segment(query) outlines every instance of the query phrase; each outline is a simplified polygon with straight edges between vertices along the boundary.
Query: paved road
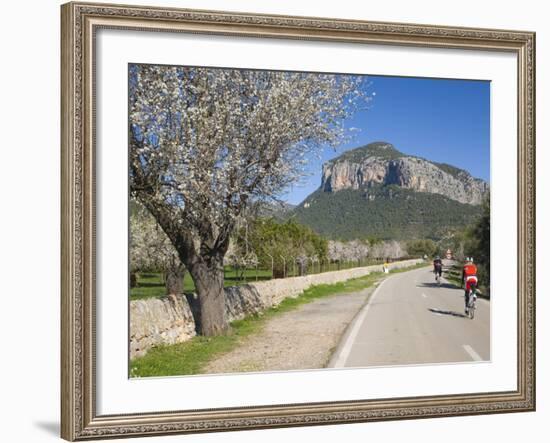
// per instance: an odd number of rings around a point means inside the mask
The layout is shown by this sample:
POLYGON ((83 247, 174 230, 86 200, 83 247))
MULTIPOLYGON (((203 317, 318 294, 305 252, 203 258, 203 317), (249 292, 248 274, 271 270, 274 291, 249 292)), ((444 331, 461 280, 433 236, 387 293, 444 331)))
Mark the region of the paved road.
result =
POLYGON ((323 297, 271 318, 258 333, 242 338, 238 347, 215 358, 203 369, 202 373, 254 372, 324 368, 329 360, 341 337, 360 309, 364 306, 374 289, 370 287, 361 291, 323 297))
POLYGON ((490 302, 479 298, 475 317, 472 321, 464 316, 464 304, 463 291, 450 284, 443 278, 440 288, 435 282, 431 268, 423 268, 391 276, 382 282, 347 330, 329 363, 329 367, 354 367, 482 361, 490 361, 490 302))

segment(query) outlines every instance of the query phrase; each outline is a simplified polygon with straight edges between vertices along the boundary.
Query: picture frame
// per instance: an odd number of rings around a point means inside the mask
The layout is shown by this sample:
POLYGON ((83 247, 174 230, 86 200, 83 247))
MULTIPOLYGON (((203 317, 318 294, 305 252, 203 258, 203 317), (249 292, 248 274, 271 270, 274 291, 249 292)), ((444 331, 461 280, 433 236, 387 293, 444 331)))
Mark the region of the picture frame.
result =
POLYGON ((175 434, 422 418, 534 411, 536 395, 535 338, 535 34, 530 32, 303 17, 298 17, 72 2, 61 6, 62 157, 61 172, 61 289, 61 436, 68 441, 121 437, 175 434), (132 32, 248 38, 281 40, 285 42, 305 41, 338 44, 372 45, 429 50, 464 50, 511 54, 516 57, 517 79, 517 146, 517 267, 514 271, 517 276, 516 304, 517 310, 516 389, 447 394, 346 399, 317 402, 295 402, 227 407, 205 407, 181 410, 170 408, 145 412, 126 411, 104 414, 98 413, 97 332, 97 250, 107 245, 99 244, 96 219, 98 207, 95 190, 105 171, 98 171, 96 146, 97 32, 103 29, 132 32))

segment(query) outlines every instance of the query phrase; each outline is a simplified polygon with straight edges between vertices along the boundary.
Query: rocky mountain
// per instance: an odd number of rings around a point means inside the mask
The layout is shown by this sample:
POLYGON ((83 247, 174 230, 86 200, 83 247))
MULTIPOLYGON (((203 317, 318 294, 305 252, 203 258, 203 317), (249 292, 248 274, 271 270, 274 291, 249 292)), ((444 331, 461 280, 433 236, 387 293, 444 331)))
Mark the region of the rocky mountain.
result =
POLYGON ((415 191, 439 194, 462 203, 477 205, 481 204, 484 196, 489 191, 489 186, 485 181, 472 177, 468 172, 449 165, 430 161, 422 158, 406 155, 396 150, 393 145, 383 142, 378 142, 348 151, 323 165, 321 189, 325 192, 337 192, 343 189, 367 189, 375 185, 394 185, 415 191))
POLYGON ((291 211, 291 215, 301 222, 310 226, 319 233, 330 238, 352 239, 372 236, 384 239, 442 238, 451 230, 469 224, 480 215, 482 200, 489 191, 489 185, 482 180, 472 177, 468 172, 452 166, 401 153, 393 145, 383 142, 376 142, 347 152, 323 165, 321 187, 291 211))

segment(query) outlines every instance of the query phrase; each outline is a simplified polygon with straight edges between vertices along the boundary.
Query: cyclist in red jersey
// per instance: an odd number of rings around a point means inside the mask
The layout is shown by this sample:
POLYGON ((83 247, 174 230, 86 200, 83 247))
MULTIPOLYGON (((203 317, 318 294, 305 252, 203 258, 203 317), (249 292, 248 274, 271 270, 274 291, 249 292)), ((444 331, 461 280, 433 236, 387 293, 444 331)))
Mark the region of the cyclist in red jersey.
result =
POLYGON ((467 314, 467 305, 468 307, 470 289, 476 290, 478 282, 477 273, 477 267, 473 261, 473 257, 467 257, 466 262, 463 268, 462 279, 464 283, 465 291, 465 311, 467 314))

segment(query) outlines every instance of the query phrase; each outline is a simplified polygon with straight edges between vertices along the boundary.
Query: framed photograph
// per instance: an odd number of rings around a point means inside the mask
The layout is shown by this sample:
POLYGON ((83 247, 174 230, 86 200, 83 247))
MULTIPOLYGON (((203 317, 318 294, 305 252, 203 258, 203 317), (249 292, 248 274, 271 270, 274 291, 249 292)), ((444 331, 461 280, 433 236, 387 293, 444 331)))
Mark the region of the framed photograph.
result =
POLYGON ((62 46, 62 317, 62 438, 75 440, 535 411, 535 36, 532 32, 114 5, 73 2, 61 6, 62 46))

